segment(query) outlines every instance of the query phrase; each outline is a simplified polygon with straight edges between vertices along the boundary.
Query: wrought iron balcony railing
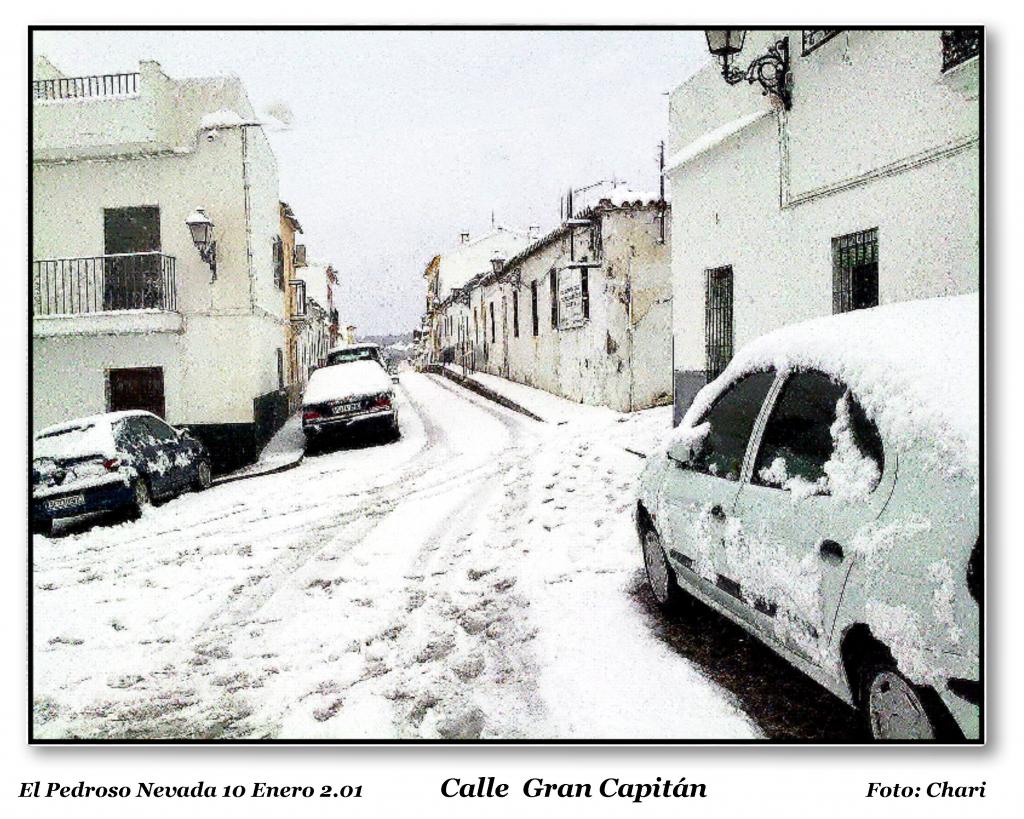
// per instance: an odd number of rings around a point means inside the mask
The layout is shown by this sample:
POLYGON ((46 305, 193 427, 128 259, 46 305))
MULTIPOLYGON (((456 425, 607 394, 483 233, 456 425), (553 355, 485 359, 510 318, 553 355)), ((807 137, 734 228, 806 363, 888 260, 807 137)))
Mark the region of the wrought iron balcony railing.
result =
POLYGON ((33 96, 35 100, 51 100, 126 96, 138 94, 139 72, 75 77, 66 77, 33 81, 33 96))
POLYGON ((979 29, 962 28, 956 29, 944 30, 941 35, 942 47, 942 71, 945 72, 978 55, 980 50, 981 33, 979 29))
POLYGON ((75 315, 119 311, 138 311, 142 310, 173 311, 177 309, 176 295, 175 258, 158 252, 147 252, 89 257, 36 260, 33 264, 33 312, 35 316, 75 315))

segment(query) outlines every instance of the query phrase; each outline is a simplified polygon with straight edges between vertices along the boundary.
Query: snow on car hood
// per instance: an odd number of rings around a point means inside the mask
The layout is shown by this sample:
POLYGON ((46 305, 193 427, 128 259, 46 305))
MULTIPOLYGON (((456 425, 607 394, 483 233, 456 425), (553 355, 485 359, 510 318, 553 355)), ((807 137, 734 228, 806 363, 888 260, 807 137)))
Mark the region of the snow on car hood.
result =
POLYGON ((921 445, 938 457, 938 464, 950 472, 977 472, 979 464, 980 394, 980 298, 975 294, 898 303, 813 320, 781 328, 744 345, 718 379, 703 388, 687 412, 680 427, 686 429, 702 416, 725 386, 744 373, 770 367, 820 370, 847 384, 881 431, 883 438, 902 451, 921 445))
POLYGON ((317 404, 352 396, 359 396, 391 391, 392 385, 390 377, 382 367, 374 361, 365 360, 327 366, 313 372, 303 396, 303 405, 317 404))

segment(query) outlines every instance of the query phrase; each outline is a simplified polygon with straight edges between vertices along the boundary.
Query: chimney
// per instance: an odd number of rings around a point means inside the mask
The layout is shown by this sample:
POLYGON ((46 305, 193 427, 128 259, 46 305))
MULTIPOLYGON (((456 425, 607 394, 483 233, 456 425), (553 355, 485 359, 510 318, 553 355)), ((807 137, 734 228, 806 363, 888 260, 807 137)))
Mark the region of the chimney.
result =
POLYGON ((461 232, 460 235, 460 244, 464 244, 468 243, 470 236, 469 232, 461 232))
POLYGON ((528 238, 531 240, 535 240, 539 238, 540 226, 538 225, 530 225, 528 228, 528 238))

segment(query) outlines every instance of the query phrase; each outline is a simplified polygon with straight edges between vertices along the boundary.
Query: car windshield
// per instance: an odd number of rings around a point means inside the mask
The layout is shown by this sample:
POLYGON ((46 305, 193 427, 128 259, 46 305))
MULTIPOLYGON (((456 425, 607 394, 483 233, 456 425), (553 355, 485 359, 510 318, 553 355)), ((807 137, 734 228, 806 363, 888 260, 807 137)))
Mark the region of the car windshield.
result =
POLYGON ((348 363, 363 360, 376 360, 375 352, 373 348, 358 348, 354 349, 333 352, 329 357, 330 364, 335 364, 348 363))

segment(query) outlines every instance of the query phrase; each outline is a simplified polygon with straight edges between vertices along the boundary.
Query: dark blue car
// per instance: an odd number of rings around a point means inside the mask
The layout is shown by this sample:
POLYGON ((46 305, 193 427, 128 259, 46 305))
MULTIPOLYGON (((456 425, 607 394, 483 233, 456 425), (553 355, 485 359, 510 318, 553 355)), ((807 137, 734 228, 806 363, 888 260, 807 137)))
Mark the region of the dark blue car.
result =
POLYGON ((209 456, 203 444, 184 431, 177 430, 153 414, 142 411, 126 411, 87 417, 48 427, 35 436, 33 444, 32 479, 33 491, 31 517, 33 531, 49 534, 56 520, 118 512, 136 519, 152 501, 171 498, 189 489, 204 490, 211 484, 211 469, 209 456))

